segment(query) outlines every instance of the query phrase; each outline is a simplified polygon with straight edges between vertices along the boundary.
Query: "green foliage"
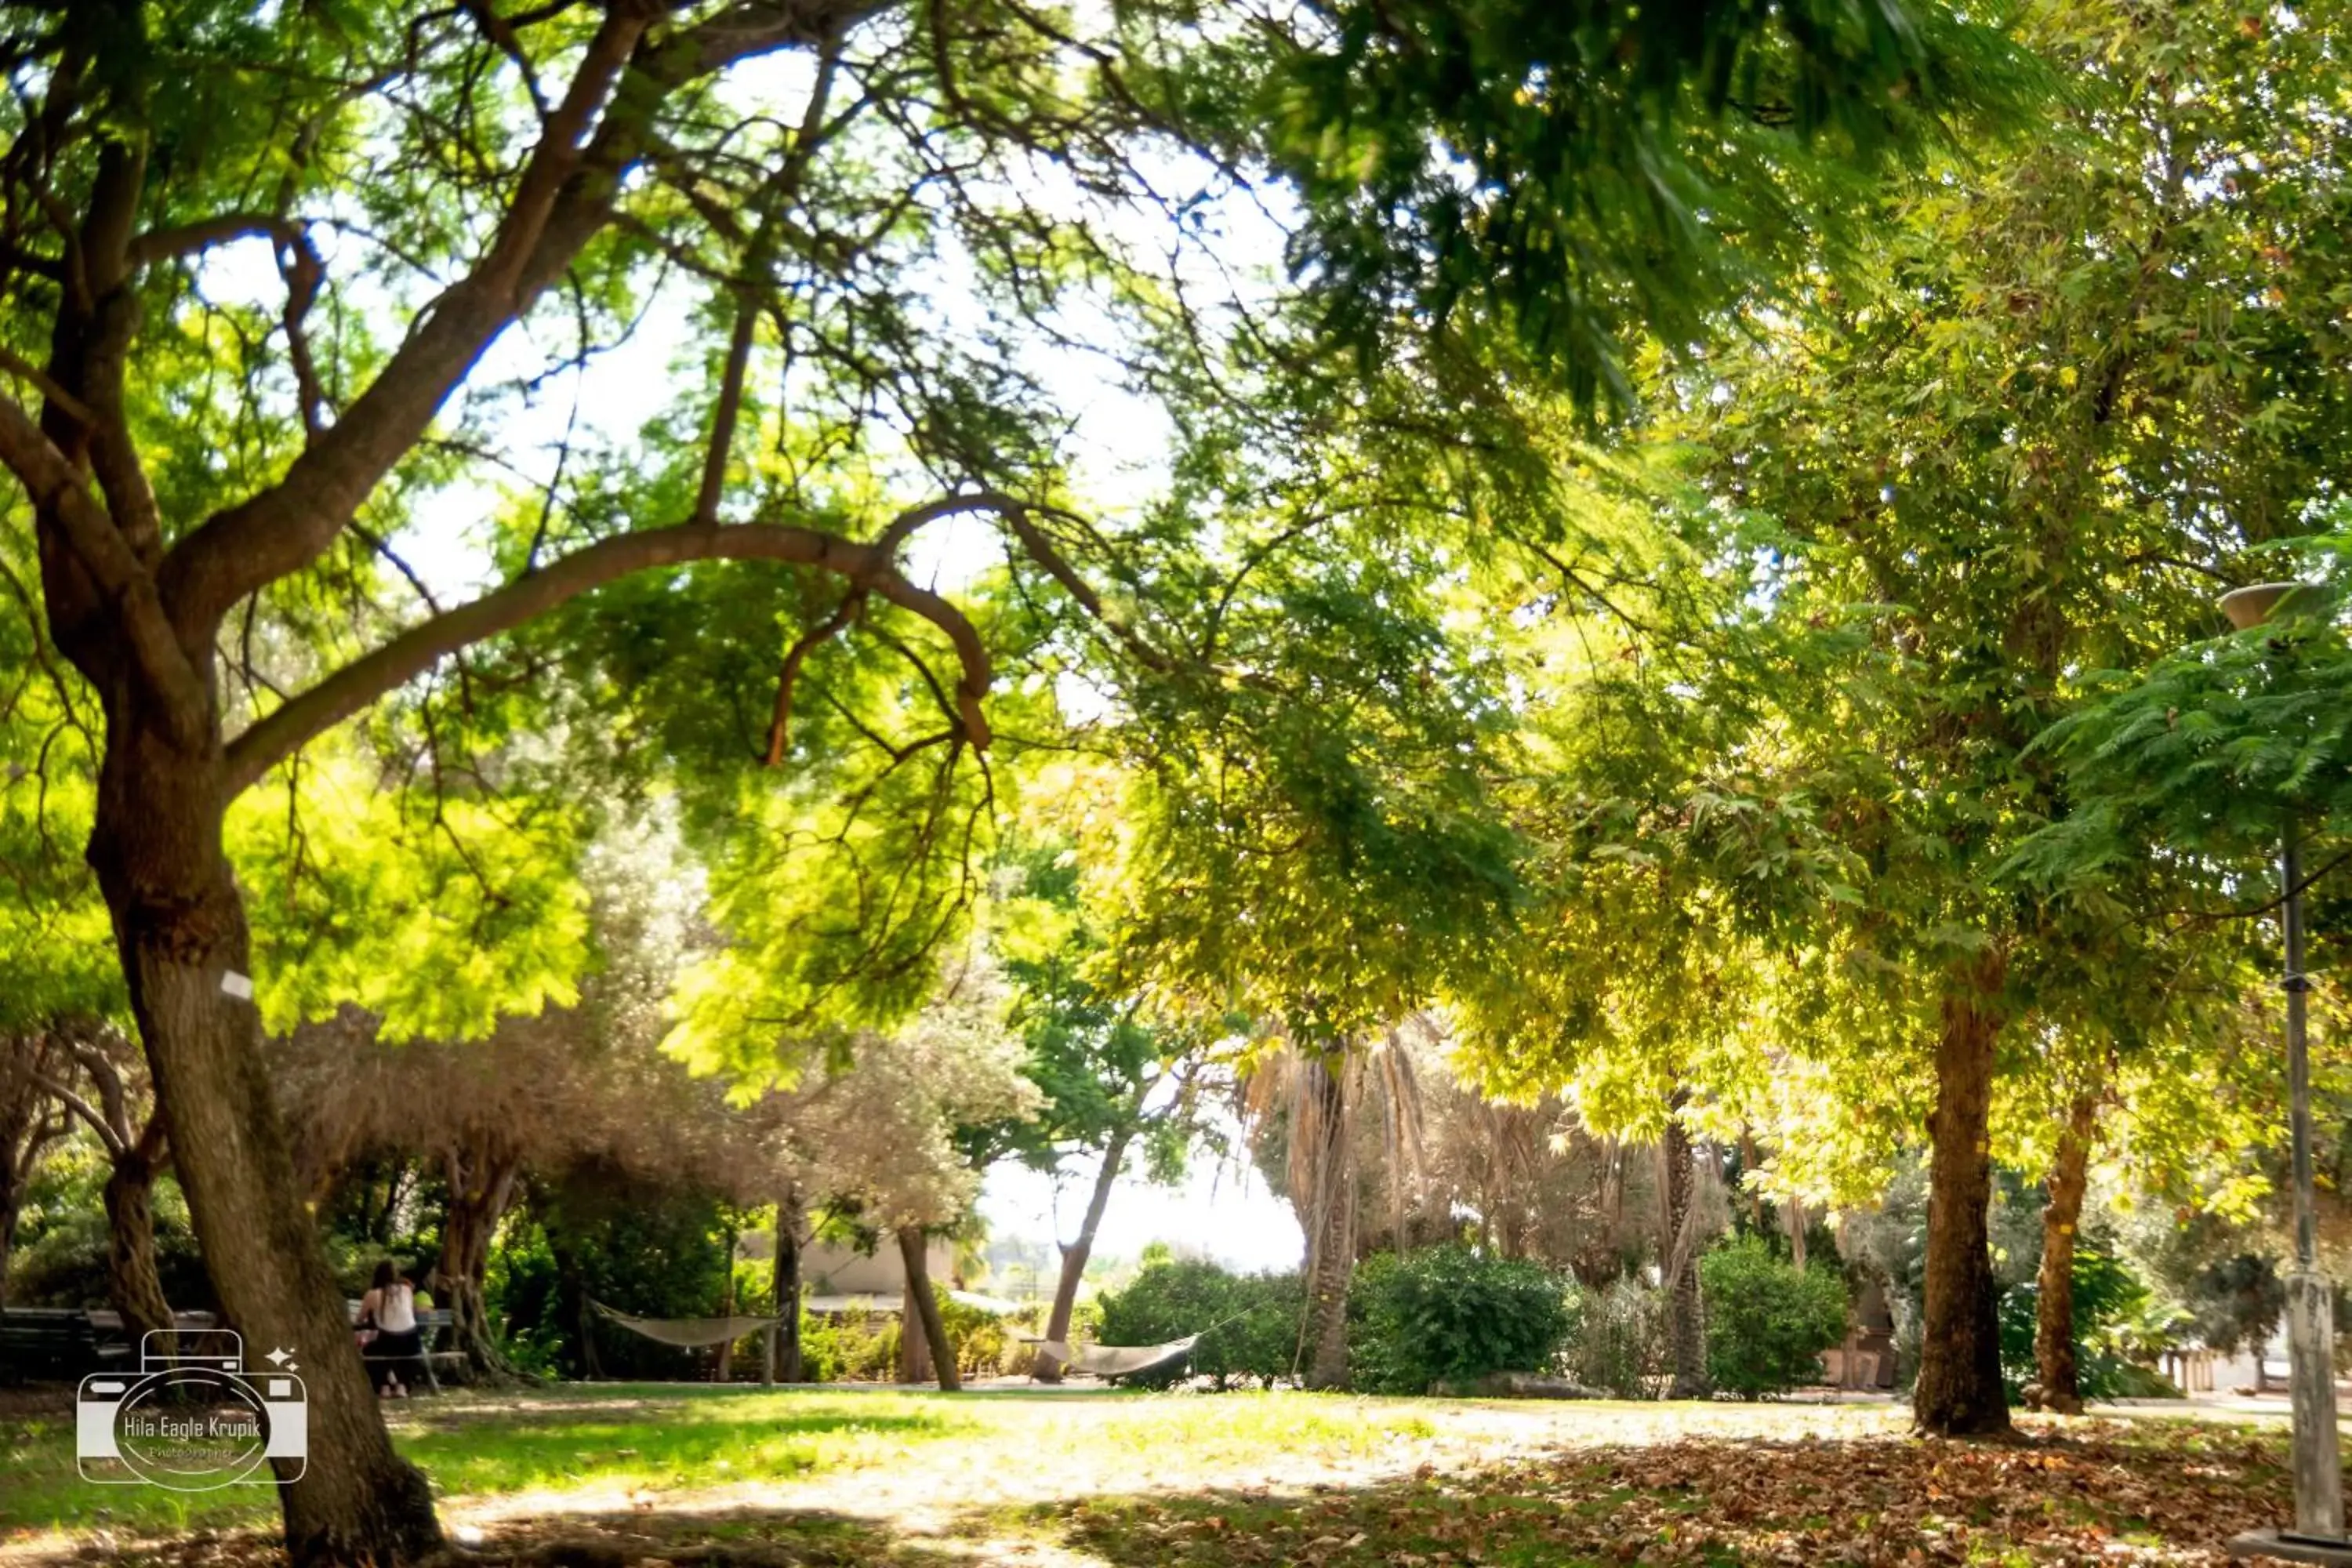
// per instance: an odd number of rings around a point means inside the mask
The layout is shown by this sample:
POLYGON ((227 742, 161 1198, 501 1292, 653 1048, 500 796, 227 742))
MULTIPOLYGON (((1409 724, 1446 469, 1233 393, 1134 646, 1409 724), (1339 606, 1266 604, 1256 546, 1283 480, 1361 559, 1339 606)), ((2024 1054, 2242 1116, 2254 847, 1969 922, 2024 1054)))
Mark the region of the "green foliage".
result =
MULTIPOLYGON (((26 1186, 16 1245, 8 1257, 5 1300, 17 1305, 100 1308, 110 1305, 107 1274, 110 1237, 101 1194, 109 1172, 108 1161, 92 1138, 76 1137, 49 1153, 26 1186)), ((166 1300, 176 1310, 210 1309, 215 1300, 191 1228, 185 1198, 169 1173, 159 1176, 152 1194, 158 1274, 166 1300)))
MULTIPOLYGON (((2179 1397, 2179 1391, 2145 1364, 2176 1342, 2195 1320, 2156 1292, 2126 1260, 2105 1248, 2085 1244, 2076 1247, 2072 1280, 2078 1387, 2084 1397, 2179 1397)), ((1999 1321, 2003 1376, 2012 1394, 2038 1377, 2034 1352, 2039 1305, 2039 1281, 2027 1281, 2003 1295, 1999 1321)))
POLYGON ((855 1312, 836 1315, 817 1315, 803 1311, 801 1332, 803 1377, 810 1383, 894 1381, 900 1342, 900 1326, 894 1315, 855 1312))
POLYGON ((1129 1284, 1100 1298, 1099 1343, 1114 1346, 1158 1345, 1206 1331, 1188 1366, 1132 1380, 1149 1385, 1163 1385, 1191 1374, 1212 1378, 1220 1389, 1252 1380, 1267 1388, 1292 1375, 1297 1361, 1303 1289, 1297 1273, 1235 1274, 1204 1259, 1150 1259, 1129 1284))
POLYGON ((1745 1237, 1708 1251, 1699 1261, 1705 1303, 1708 1379, 1717 1390, 1754 1400, 1818 1380, 1821 1352, 1836 1344, 1846 1332, 1849 1309, 1847 1288, 1843 1276, 1832 1268, 1798 1268, 1780 1257, 1759 1237, 1745 1237))
POLYGON ((1500 1372, 1543 1373, 1550 1369, 1570 1329, 1567 1280, 1538 1263, 1482 1254, 1456 1244, 1402 1254, 1379 1253, 1358 1264, 1349 1295, 1350 1384, 1362 1393, 1426 1394, 1440 1381, 1468 1380, 1500 1372))
POLYGON ((1433 320, 1467 337, 1506 339, 1581 400, 1629 400, 1620 336, 1643 325, 1675 344, 1699 341, 1715 309, 1795 251, 1794 238, 1828 220, 1835 185, 1829 160, 1805 157, 1820 142, 1861 163, 1892 145, 1942 139, 1950 117, 1987 95, 2011 53, 1992 28, 1961 24, 1945 5, 1800 0, 1769 8, 1718 0, 1659 7, 1528 0, 1355 0, 1317 11, 1312 32, 1280 40, 1269 121, 1271 157, 1298 185, 1308 220, 1293 244, 1293 266, 1311 281, 1327 324, 1370 362, 1400 321, 1433 320))
POLYGON ((1622 1399, 1656 1398, 1667 1370, 1668 1351, 1663 1297, 1628 1279, 1621 1279, 1600 1289, 1581 1293, 1575 1300, 1565 1363, 1570 1380, 1622 1399))

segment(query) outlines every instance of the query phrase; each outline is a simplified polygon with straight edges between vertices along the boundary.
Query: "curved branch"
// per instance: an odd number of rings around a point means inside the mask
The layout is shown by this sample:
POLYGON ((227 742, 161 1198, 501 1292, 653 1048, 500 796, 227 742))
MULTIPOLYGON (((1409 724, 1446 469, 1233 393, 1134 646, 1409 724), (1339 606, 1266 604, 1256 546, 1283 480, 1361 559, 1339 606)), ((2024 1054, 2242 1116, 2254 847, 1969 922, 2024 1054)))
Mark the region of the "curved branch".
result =
POLYGON ((255 213, 228 213, 168 228, 152 230, 131 240, 127 249, 127 263, 134 269, 158 261, 197 254, 215 247, 251 237, 269 237, 281 247, 291 243, 299 226, 283 216, 255 213))
MULTIPOLYGON (((824 569, 933 623, 954 645, 964 672, 956 692, 963 735, 983 749, 991 736, 980 702, 991 679, 991 659, 976 626, 948 600, 908 581, 899 571, 891 550, 795 525, 688 523, 621 534, 582 549, 466 605, 437 615, 317 684, 248 727, 225 748, 228 796, 241 793, 308 741, 362 710, 451 653, 515 628, 581 595, 637 572, 707 560, 762 560, 824 569)), ((924 517, 999 506, 1002 498, 967 496, 917 509, 924 517)))
POLYGON ((864 589, 853 587, 830 616, 795 640, 782 659, 763 763, 768 769, 781 766, 786 750, 794 689, 799 671, 812 650, 846 627, 862 609, 866 596, 864 589))
POLYGON ((45 1073, 36 1071, 31 1078, 36 1086, 59 1101, 98 1134, 110 1154, 121 1152, 121 1143, 117 1131, 98 1110, 63 1081, 45 1073))

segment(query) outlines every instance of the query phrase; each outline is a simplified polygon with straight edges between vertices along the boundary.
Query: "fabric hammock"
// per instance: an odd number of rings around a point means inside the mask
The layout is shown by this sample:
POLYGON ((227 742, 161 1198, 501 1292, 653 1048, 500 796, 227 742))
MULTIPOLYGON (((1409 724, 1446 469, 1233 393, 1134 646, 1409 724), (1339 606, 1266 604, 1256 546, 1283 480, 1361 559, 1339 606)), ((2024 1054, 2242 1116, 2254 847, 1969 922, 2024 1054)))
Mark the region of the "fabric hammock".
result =
POLYGON ((1156 1345, 1128 1347, 1087 1345, 1074 1352, 1066 1342, 1039 1341, 1040 1349, 1063 1363, 1066 1370, 1105 1378, 1136 1375, 1177 1363, 1191 1354, 1203 1334, 1196 1334, 1178 1341, 1156 1345))
POLYGON ((728 1344, 781 1323, 781 1317, 735 1316, 719 1318, 667 1320, 641 1318, 626 1314, 590 1299, 590 1305, 600 1314, 645 1338, 679 1348, 692 1349, 728 1344))

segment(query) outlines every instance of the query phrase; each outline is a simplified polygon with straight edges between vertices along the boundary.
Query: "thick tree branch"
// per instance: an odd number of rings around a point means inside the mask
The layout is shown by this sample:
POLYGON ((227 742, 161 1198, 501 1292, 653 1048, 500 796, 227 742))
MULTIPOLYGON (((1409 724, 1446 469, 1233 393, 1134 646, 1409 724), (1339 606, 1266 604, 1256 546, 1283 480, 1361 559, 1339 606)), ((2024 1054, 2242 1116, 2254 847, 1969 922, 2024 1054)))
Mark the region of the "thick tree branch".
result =
MULTIPOLYGON (((980 704, 991 678, 991 659, 976 626, 948 600, 905 579, 891 552, 881 546, 793 525, 756 523, 717 525, 688 523, 617 535, 587 547, 469 603, 433 617, 316 685, 250 726, 226 747, 229 795, 242 792, 309 740, 362 710, 449 654, 518 627, 583 594, 637 572, 709 560, 761 560, 819 567, 929 621, 950 639, 964 670, 957 689, 958 716, 964 736, 983 749, 991 735, 980 704)), ((999 497, 969 497, 923 509, 928 515, 998 507, 999 497)))
POLYGON ((174 742, 184 745, 200 743, 209 698, 192 663, 173 637, 155 585, 120 530, 89 493, 82 478, 14 399, 0 398, 0 460, 19 479, 37 511, 55 519, 75 556, 99 591, 120 616, 122 632, 143 674, 164 700, 162 709, 174 742))
POLYGON ((146 232, 130 242, 126 254, 130 266, 135 269, 163 260, 199 254, 213 247, 247 238, 267 237, 281 247, 291 243, 300 228, 294 220, 273 214, 227 213, 184 225, 146 232))
POLYGON ((330 546, 387 472, 415 444, 484 352, 572 262, 593 236, 611 220, 622 176, 651 146, 661 110, 677 88, 745 58, 793 43, 815 43, 868 6, 845 0, 747 0, 687 28, 654 33, 659 6, 638 0, 610 6, 525 165, 494 240, 472 271, 436 299, 382 372, 328 430, 307 447, 278 484, 207 521, 173 549, 159 578, 177 633, 188 647, 206 646, 221 618, 237 600, 309 563, 330 546))

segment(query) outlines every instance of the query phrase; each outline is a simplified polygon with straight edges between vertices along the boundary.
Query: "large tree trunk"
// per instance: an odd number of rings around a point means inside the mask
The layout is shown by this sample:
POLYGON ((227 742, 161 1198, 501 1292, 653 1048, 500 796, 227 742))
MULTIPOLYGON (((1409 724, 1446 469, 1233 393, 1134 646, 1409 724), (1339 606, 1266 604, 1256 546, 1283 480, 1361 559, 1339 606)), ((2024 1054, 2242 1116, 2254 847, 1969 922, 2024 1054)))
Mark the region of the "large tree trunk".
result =
POLYGON ((121 1318, 127 1339, 133 1347, 144 1347, 147 1333, 163 1335, 158 1347, 164 1355, 174 1353, 174 1319, 162 1289, 155 1254, 152 1199, 155 1165, 146 1151, 135 1146, 116 1152, 102 1195, 110 1230, 108 1281, 110 1301, 121 1318))
POLYGON ((444 1153, 447 1192, 440 1254, 428 1284, 439 1305, 452 1312, 451 1331, 473 1373, 481 1379, 511 1376, 513 1368, 499 1347, 488 1318, 486 1301, 487 1268, 497 1228, 511 1202, 520 1170, 514 1161, 454 1147, 444 1153))
POLYGON ((425 1478, 394 1454, 352 1335, 345 1300, 330 1271, 302 1193, 260 1047, 260 1019, 249 994, 248 928, 222 846, 222 761, 216 739, 200 754, 178 750, 144 710, 153 699, 131 682, 106 695, 109 731, 89 856, 112 917, 132 1008, 171 1136, 174 1161, 216 1297, 253 1359, 284 1349, 300 1367, 307 1397, 308 1456, 299 1479, 278 1488, 292 1564, 399 1564, 437 1551, 442 1540, 425 1478))
POLYGON ((774 1310, 781 1321, 771 1341, 772 1377, 785 1384, 800 1384, 803 1376, 801 1323, 801 1242, 802 1205, 798 1192, 790 1192, 778 1203, 772 1278, 774 1310))
POLYGON ((1348 1300, 1353 1268, 1356 1185, 1351 1159, 1346 1076, 1350 1068, 1344 1056, 1335 1068, 1318 1055, 1301 1053, 1298 1069, 1302 1075, 1292 1127, 1293 1192, 1307 1235, 1306 1387, 1322 1390, 1344 1389, 1348 1384, 1348 1300))
MULTIPOLYGON (((1132 1126, 1123 1126, 1109 1141, 1075 1242, 1061 1247, 1061 1268, 1044 1338, 1046 1344, 1066 1345, 1075 1307, 1076 1297, 1115 1183, 1132 1137, 1132 1126)), ((1062 1381, 1064 1362, 1042 1344, 1034 1356, 1032 1375, 1036 1382, 1056 1384, 1062 1381)))
POLYGON ((907 1280, 905 1304, 901 1325, 902 1341, 918 1335, 928 1351, 941 1391, 959 1392, 961 1382, 954 1347, 950 1342, 927 1269, 925 1236, 919 1226, 901 1227, 897 1234, 907 1280))
POLYGON ((2075 1415, 2081 1410, 2073 1300, 2073 1273, 2079 1221, 2086 1193, 2089 1158, 2095 1137, 2096 1098, 2087 1092, 2074 1100, 2047 1181, 2042 1257, 2038 1279, 2035 1360, 2042 1403, 2051 1409, 2075 1415))
POLYGON ((1914 1395, 1915 1419, 1921 1431, 1942 1436, 1999 1435, 2011 1430, 1998 1355, 1998 1295, 1990 1253, 1988 1214, 1991 1187, 1990 1119, 2002 964, 1990 956, 1952 978, 1944 999, 1936 1064, 1937 1095, 1931 1128, 1932 1152, 1921 1358, 1914 1395))
POLYGON ((1664 1230, 1661 1274, 1665 1294, 1666 1326, 1670 1361, 1669 1399, 1704 1399, 1712 1394, 1706 1372, 1702 1302, 1698 1274, 1694 1151, 1677 1113, 1687 1098, 1686 1091, 1677 1087, 1672 1095, 1662 1144, 1664 1230))

